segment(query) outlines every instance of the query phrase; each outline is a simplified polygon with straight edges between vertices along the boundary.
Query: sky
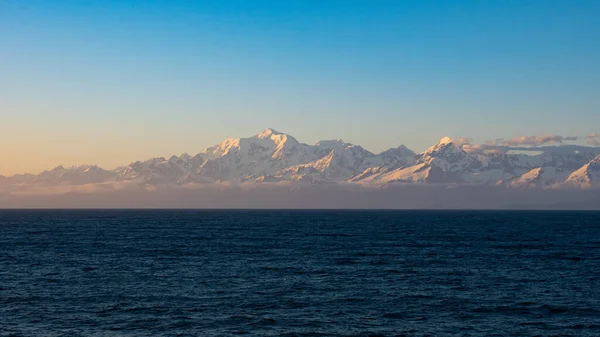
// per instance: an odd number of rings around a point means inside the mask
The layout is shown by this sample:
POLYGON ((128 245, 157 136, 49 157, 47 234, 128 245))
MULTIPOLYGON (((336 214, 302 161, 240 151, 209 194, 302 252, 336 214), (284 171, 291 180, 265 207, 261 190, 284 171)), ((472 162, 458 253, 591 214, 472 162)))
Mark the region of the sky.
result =
POLYGON ((416 151, 423 150, 444 136, 472 138, 475 143, 495 139, 552 134, 583 137, 600 129, 600 0, 535 1, 519 0, 487 1, 377 1, 235 1, 141 1, 119 0, 85 1, 0 0, 0 174, 35 172, 61 165, 97 164, 109 168, 150 157, 186 153, 194 154, 229 137, 247 137, 270 127, 308 143, 340 138, 376 152, 403 144, 416 151))

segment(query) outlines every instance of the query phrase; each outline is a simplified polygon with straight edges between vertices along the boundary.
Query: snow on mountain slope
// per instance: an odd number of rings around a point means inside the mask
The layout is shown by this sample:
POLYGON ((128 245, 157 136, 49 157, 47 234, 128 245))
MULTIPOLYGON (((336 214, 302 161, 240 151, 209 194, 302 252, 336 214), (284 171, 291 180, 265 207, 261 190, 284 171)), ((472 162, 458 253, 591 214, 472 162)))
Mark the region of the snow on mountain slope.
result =
POLYGON ((355 176, 350 179, 349 178, 349 182, 366 182, 371 181, 372 177, 373 178, 389 171, 389 169, 385 167, 377 166, 379 167, 372 167, 368 168, 362 172, 355 176))
POLYGON ((600 154, 582 167, 574 172, 564 181, 568 184, 583 188, 586 188, 594 186, 600 186, 600 154))
POLYGON ((503 154, 505 163, 509 164, 505 167, 507 171, 513 174, 513 176, 501 179, 497 184, 507 186, 525 188, 530 188, 534 187, 541 188, 564 182, 567 177, 573 172, 593 159, 595 155, 594 151, 585 152, 575 151, 560 151, 552 152, 548 151, 532 155, 518 154, 503 154))
POLYGON ((286 134, 280 133, 272 129, 267 129, 252 137, 246 138, 230 138, 192 157, 186 154, 179 157, 174 156, 167 160, 163 158, 154 158, 144 162, 136 162, 126 167, 119 169, 119 176, 126 180, 133 179, 146 183, 169 182, 181 184, 193 182, 239 181, 253 176, 268 175, 291 166, 309 162, 317 159, 309 145, 299 143, 296 139, 286 134))
POLYGON ((508 154, 507 156, 510 160, 512 165, 515 169, 515 174, 520 175, 530 171, 532 169, 542 167, 553 167, 572 172, 580 168, 591 160, 597 155, 593 152, 584 153, 577 151, 571 152, 559 152, 555 153, 549 152, 545 152, 533 155, 515 154, 516 155, 508 154), (521 172, 518 170, 526 170, 526 172, 521 172))
POLYGON ((117 176, 115 172, 105 170, 95 165, 82 165, 82 166, 66 168, 60 166, 48 171, 44 171, 28 180, 27 183, 34 185, 80 185, 92 183, 98 183, 113 179, 117 176))
POLYGON ((386 183, 397 182, 442 183, 453 183, 469 181, 471 173, 479 173, 483 166, 476 156, 463 151, 461 147, 449 137, 444 137, 436 144, 415 157, 416 161, 415 165, 407 167, 403 167, 376 175, 371 175, 360 182, 367 182, 386 183))
POLYGON ((66 170, 65 170, 59 178, 60 184, 80 185, 92 183, 98 183, 113 179, 116 177, 116 173, 111 171, 105 170, 95 165, 86 165, 66 170))
POLYGON ((300 143, 294 138, 286 134, 280 133, 272 129, 267 129, 250 138, 228 139, 216 146, 206 150, 207 159, 196 172, 196 176, 216 180, 243 180, 248 178, 274 174, 279 171, 293 166, 307 163, 318 159, 311 146, 300 143))
POLYGON ((355 149, 347 150, 341 150, 331 149, 329 153, 323 157, 315 161, 306 164, 296 165, 276 173, 274 176, 281 180, 304 181, 316 182, 319 181, 339 182, 348 180, 355 175, 362 161, 360 154, 365 154, 355 149))
POLYGON ((530 156, 522 154, 511 154, 501 151, 465 152, 461 146, 448 137, 444 137, 436 144, 417 156, 415 165, 385 172, 369 173, 351 180, 367 183, 415 182, 422 183, 456 183, 545 187, 564 180, 569 174, 592 158, 593 150, 588 153, 574 152, 544 152, 530 156))
POLYGON ((24 174, 19 174, 8 177, 7 176, 8 182, 6 183, 13 185, 22 185, 31 183, 31 182, 36 176, 37 175, 26 173, 24 174))
MULTIPOLYGON (((319 141, 313 148, 314 155, 319 158, 311 162, 305 164, 295 165, 280 171, 273 175, 272 179, 298 181, 308 181, 312 182, 321 181, 341 182, 350 180, 354 177, 361 174, 366 170, 376 167, 381 167, 385 169, 398 167, 414 161, 414 153, 403 146, 385 151, 380 154, 376 155, 359 146, 348 143, 338 139, 338 140, 319 141)), ((262 178, 257 181, 263 181, 266 179, 262 178)))
POLYGON ((388 170, 408 167, 414 164, 416 160, 416 154, 403 145, 398 146, 400 147, 389 149, 377 155, 370 154, 363 158, 360 165, 353 170, 357 173, 350 179, 353 181, 357 181, 361 179, 360 177, 365 178, 374 174, 375 172, 371 169, 380 168, 377 173, 383 173, 383 169, 388 170))
POLYGON ((194 164, 199 165, 203 160, 202 156, 191 157, 187 154, 183 154, 179 157, 173 156, 167 160, 163 157, 153 158, 142 162, 138 161, 124 167, 121 167, 116 170, 119 180, 133 180, 142 183, 152 184, 157 183, 173 183, 177 182, 188 172, 194 167, 194 164))
POLYGON ((482 168, 483 164, 478 160, 477 156, 472 155, 464 151, 458 144, 448 137, 444 137, 435 145, 431 147, 417 157, 417 162, 441 169, 442 171, 454 174, 458 173, 462 173, 467 170, 478 169, 482 168))
POLYGON ((471 184, 499 184, 499 182, 514 178, 528 172, 536 166, 529 161, 530 157, 518 154, 510 154, 494 151, 488 151, 475 154, 475 158, 482 165, 466 172, 461 175, 462 180, 471 184))
POLYGON ((373 175, 363 180, 362 182, 390 183, 397 182, 430 182, 432 183, 443 182, 447 180, 443 175, 443 171, 436 167, 424 163, 420 163, 406 168, 402 168, 390 171, 377 175, 373 175))
POLYGON ((519 176, 500 181, 499 184, 507 185, 511 187, 524 188, 534 188, 547 187, 559 183, 564 182, 571 172, 570 170, 561 168, 551 167, 537 167, 519 176))
POLYGON ((458 184, 490 184, 517 187, 548 187, 567 179, 570 184, 580 186, 597 184, 598 149, 582 147, 545 147, 541 151, 533 152, 521 147, 518 152, 512 153, 509 148, 465 147, 447 136, 420 154, 416 154, 403 145, 375 154, 358 145, 347 143, 340 139, 320 141, 313 146, 298 142, 294 137, 268 128, 249 138, 230 138, 193 156, 185 154, 168 158, 158 157, 143 161, 138 161, 111 171, 89 165, 67 168, 60 166, 36 175, 28 174, 0 178, 0 186, 21 185, 76 185, 109 181, 133 181, 142 184, 177 184, 223 182, 275 182, 282 181, 305 182, 349 182, 365 184, 383 184, 397 182, 458 184))
POLYGON ((416 154, 405 146, 401 145, 396 148, 391 148, 377 155, 378 161, 374 160, 369 162, 370 167, 380 166, 392 169, 409 166, 415 163, 415 158, 416 154))
POLYGON ((314 146, 317 157, 320 158, 329 155, 332 150, 335 150, 338 154, 345 153, 346 156, 353 157, 359 159, 365 158, 374 155, 374 154, 358 145, 353 144, 344 142, 342 139, 337 139, 335 140, 324 140, 320 141, 314 146))

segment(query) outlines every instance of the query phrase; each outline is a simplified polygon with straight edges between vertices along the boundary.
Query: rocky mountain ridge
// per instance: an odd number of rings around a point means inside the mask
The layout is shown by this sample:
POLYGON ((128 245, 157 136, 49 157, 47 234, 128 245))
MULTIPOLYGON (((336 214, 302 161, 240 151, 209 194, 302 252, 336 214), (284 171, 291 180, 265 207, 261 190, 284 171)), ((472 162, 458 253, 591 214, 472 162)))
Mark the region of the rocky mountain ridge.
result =
POLYGON ((550 146, 546 151, 532 155, 488 148, 475 151, 448 137, 444 137, 437 143, 418 155, 403 145, 375 154, 358 145, 351 144, 339 139, 322 141, 312 145, 302 143, 291 136, 269 128, 251 137, 245 138, 230 138, 193 156, 185 154, 168 158, 158 157, 143 161, 137 161, 113 170, 106 170, 94 165, 66 168, 61 166, 36 174, 26 174, 9 177, 0 176, 0 186, 31 186, 77 185, 101 183, 115 181, 131 181, 141 184, 173 184, 231 182, 283 182, 376 184, 411 183, 466 184, 503 186, 509 188, 543 188, 566 187, 587 188, 600 186, 600 148, 594 147, 575 150, 560 149, 554 152, 550 146))

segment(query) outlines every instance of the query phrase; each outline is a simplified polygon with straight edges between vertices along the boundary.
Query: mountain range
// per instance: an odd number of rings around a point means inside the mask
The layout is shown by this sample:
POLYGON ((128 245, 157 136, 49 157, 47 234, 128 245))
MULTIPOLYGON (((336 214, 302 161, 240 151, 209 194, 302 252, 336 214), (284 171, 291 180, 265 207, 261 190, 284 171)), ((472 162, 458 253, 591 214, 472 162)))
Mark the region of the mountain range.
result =
POLYGON ((245 138, 230 138, 193 156, 185 154, 168 158, 158 157, 109 170, 93 165, 66 168, 62 166, 36 174, 22 174, 9 177, 0 176, 0 187, 12 187, 74 185, 94 184, 115 181, 129 181, 144 185, 237 182, 255 183, 276 182, 289 182, 325 184, 345 183, 352 184, 385 185, 398 183, 503 186, 507 188, 578 188, 585 189, 600 186, 600 147, 549 146, 531 151, 517 151, 509 147, 473 146, 445 137, 422 153, 416 153, 403 145, 375 154, 358 145, 351 144, 339 139, 322 141, 312 145, 302 143, 291 136, 269 128, 251 137, 245 138))

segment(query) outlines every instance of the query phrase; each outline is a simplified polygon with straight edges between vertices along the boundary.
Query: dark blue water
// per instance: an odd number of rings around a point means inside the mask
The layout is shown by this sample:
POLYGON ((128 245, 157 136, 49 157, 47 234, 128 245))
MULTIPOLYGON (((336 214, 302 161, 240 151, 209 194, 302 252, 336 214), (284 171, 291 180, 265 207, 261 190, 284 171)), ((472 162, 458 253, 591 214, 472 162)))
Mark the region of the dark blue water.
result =
POLYGON ((229 335, 292 336, 600 336, 600 212, 442 212, 244 211, 0 211, 0 336, 225 336, 229 335))

